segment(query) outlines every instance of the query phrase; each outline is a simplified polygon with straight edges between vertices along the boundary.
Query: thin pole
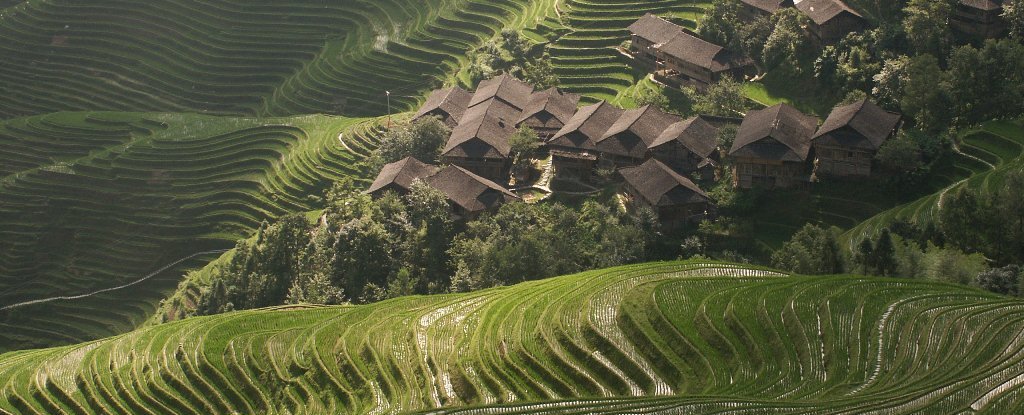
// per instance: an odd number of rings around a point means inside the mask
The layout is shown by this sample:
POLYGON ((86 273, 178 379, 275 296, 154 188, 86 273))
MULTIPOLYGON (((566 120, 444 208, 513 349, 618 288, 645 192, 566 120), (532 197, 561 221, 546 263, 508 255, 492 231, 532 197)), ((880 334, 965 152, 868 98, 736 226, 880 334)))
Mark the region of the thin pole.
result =
POLYGON ((386 92, 387 102, 388 120, 387 118, 387 129, 390 130, 391 126, 391 117, 390 96, 390 91, 384 91, 386 92))

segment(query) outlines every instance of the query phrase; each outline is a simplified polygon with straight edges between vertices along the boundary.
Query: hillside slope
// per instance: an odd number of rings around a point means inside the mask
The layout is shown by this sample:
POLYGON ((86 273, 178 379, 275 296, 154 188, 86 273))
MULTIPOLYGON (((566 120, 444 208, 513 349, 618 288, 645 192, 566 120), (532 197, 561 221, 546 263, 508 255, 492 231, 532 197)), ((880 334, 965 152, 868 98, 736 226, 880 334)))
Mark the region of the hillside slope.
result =
POLYGON ((317 207, 318 197, 333 181, 343 177, 362 178, 365 174, 354 165, 374 147, 372 122, 337 117, 313 116, 274 119, 252 119, 154 113, 60 113, 0 122, 0 256, 0 351, 80 342, 130 331, 153 312, 158 302, 177 285, 184 267, 198 265, 216 256, 214 251, 231 247, 237 239, 248 236, 264 220, 317 207), (40 300, 85 295, 81 298, 36 302, 40 300))
POLYGON ((14 413, 392 413, 447 407, 455 413, 464 405, 494 405, 465 413, 636 413, 662 409, 677 413, 728 411, 732 413, 961 413, 973 410, 1013 413, 1024 409, 1024 336, 1024 303, 970 289, 922 282, 854 277, 787 277, 773 272, 720 264, 654 263, 584 273, 462 295, 402 298, 365 306, 269 309, 183 320, 80 346, 10 353, 0 358, 0 411, 14 413))

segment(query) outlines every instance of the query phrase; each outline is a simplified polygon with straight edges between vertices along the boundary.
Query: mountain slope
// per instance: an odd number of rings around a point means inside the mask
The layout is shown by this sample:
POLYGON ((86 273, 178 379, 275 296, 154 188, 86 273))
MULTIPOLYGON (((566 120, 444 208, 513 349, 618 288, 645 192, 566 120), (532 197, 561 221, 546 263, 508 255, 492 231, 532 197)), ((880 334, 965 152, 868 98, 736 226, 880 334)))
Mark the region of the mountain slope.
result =
POLYGON ((183 320, 80 346, 10 353, 0 358, 0 410, 15 413, 390 413, 446 407, 493 405, 465 413, 547 413, 694 412, 801 413, 955 413, 976 410, 1010 413, 1021 410, 1024 381, 1024 303, 970 289, 911 281, 854 277, 788 277, 769 271, 720 264, 654 263, 584 273, 463 295, 401 298, 367 306, 267 309, 183 320))
POLYGON ((151 113, 60 113, 0 122, 0 216, 0 350, 78 342, 130 331, 153 312, 161 299, 178 284, 183 268, 211 260, 219 250, 231 247, 236 239, 248 236, 263 221, 316 207, 321 193, 335 180, 345 177, 363 178, 364 173, 354 165, 373 149, 373 124, 366 121, 324 116, 254 119, 151 113))

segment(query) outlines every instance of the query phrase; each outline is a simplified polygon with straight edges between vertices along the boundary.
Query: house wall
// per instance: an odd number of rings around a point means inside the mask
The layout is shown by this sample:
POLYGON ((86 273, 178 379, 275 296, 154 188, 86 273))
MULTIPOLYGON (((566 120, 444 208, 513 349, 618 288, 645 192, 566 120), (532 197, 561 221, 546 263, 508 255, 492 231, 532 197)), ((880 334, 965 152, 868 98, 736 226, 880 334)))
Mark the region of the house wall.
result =
POLYGON ((662 53, 661 56, 665 63, 666 68, 679 72, 682 76, 708 84, 713 83, 717 81, 716 76, 711 70, 683 60, 673 56, 669 56, 662 53))
POLYGON ((954 9, 951 19, 951 24, 953 28, 961 32, 972 35, 987 38, 991 38, 998 37, 1005 29, 1005 23, 1000 16, 1002 9, 998 9, 993 11, 986 11, 966 6, 962 4, 958 4, 954 9))
POLYGON ((861 176, 870 176, 872 164, 875 154, 874 152, 858 149, 854 149, 836 146, 829 146, 814 144, 815 152, 817 156, 816 163, 816 173, 821 174, 840 177, 861 176))
POLYGON ((649 63, 655 63, 657 59, 657 51, 654 47, 654 44, 646 39, 640 37, 634 34, 631 37, 630 51, 639 58, 650 61, 649 63))
POLYGON ((436 109, 431 111, 416 119, 417 120, 427 117, 434 116, 439 117, 446 126, 453 129, 458 126, 458 122, 445 111, 440 109, 436 109))
POLYGON ((832 44, 840 40, 847 34, 853 32, 862 32, 865 28, 865 22, 861 19, 847 13, 842 13, 831 20, 820 26, 812 23, 809 28, 812 33, 818 40, 821 44, 832 44))
POLYGON ((806 169, 806 163, 785 162, 773 160, 750 158, 735 158, 733 165, 733 183, 735 187, 747 189, 757 186, 772 188, 785 188, 798 184, 806 169))
POLYGON ((698 165, 702 160, 677 141, 667 143, 649 151, 649 157, 653 157, 676 170, 684 172, 691 172, 697 170, 698 165))

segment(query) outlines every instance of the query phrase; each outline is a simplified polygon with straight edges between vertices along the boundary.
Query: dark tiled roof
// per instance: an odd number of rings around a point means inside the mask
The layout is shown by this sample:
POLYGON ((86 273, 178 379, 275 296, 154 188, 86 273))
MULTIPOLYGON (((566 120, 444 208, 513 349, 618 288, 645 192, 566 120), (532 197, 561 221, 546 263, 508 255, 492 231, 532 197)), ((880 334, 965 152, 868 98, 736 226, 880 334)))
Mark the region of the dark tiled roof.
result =
POLYGON ((580 99, 580 95, 563 93, 556 88, 550 88, 550 89, 532 94, 530 99, 516 123, 517 125, 545 111, 554 118, 546 124, 555 124, 553 125, 544 125, 544 127, 555 128, 560 128, 569 122, 576 111, 578 103, 580 99))
POLYGON ((707 194, 689 179, 677 173, 666 165, 653 158, 638 166, 623 168, 619 170, 628 185, 634 188, 640 196, 644 198, 649 205, 656 206, 672 206, 693 203, 708 202, 710 199, 707 194))
POLYGON ((831 113, 813 137, 816 142, 822 142, 822 140, 834 141, 829 144, 877 150, 897 127, 901 118, 899 114, 888 112, 866 99, 864 99, 855 103, 834 108, 831 113), (847 126, 857 133, 858 137, 845 137, 841 139, 830 134, 847 126))
POLYGON ((601 102, 584 107, 577 111, 566 125, 548 141, 548 145, 570 148, 577 148, 585 150, 596 150, 596 141, 603 137, 606 131, 617 121, 624 111, 602 100, 601 102))
POLYGON ((795 6, 811 19, 815 24, 820 25, 824 24, 843 13, 848 13, 858 18, 863 18, 859 13, 851 8, 840 0, 803 0, 795 6))
POLYGON ((448 166, 423 180, 429 185, 444 193, 449 200, 468 212, 478 212, 497 207, 504 203, 520 199, 501 186, 489 180, 472 173, 458 166, 448 166))
POLYGON ((478 105, 494 98, 499 99, 521 111, 526 107, 533 92, 533 87, 507 74, 502 74, 500 76, 487 80, 481 82, 469 103, 469 108, 478 105))
POLYGON ((677 141, 690 151, 700 157, 705 159, 711 156, 717 148, 717 139, 718 129, 700 117, 691 117, 691 118, 675 123, 668 127, 650 146, 652 149, 671 142, 677 141))
POLYGON ((454 129, 442 153, 447 156, 464 157, 503 158, 509 156, 510 146, 508 140, 516 131, 514 124, 519 115, 519 110, 498 99, 493 99, 472 107, 466 111, 463 121, 454 129))
POLYGON ((649 146, 671 125, 680 121, 679 117, 666 113, 653 106, 648 105, 641 108, 625 111, 619 118, 596 143, 600 151, 614 154, 642 158, 649 146), (625 140, 623 133, 630 132, 641 139, 642 143, 631 143, 625 140))
POLYGON ((772 13, 784 7, 792 6, 793 4, 792 0, 740 0, 746 4, 767 12, 772 13))
POLYGON ((691 34, 681 30, 677 35, 667 42, 659 46, 658 50, 668 56, 715 72, 719 72, 752 64, 751 60, 729 51, 718 45, 702 40, 691 34))
POLYGON ((629 26, 628 29, 632 34, 656 44, 666 43, 682 30, 681 27, 662 18, 649 13, 644 16, 629 26))
POLYGON ((767 109, 751 111, 747 114, 739 129, 729 154, 733 156, 750 157, 788 161, 806 161, 811 145, 811 139, 817 128, 817 120, 812 116, 804 114, 795 108, 787 104, 778 104, 767 109), (782 145, 767 145, 758 142, 767 138, 773 139, 782 145))
POLYGON ((471 98, 472 94, 458 87, 439 89, 432 92, 429 96, 427 100, 420 108, 412 119, 417 119, 435 110, 441 110, 450 115, 456 122, 460 121, 467 108, 471 98))
POLYGON ((986 11, 991 11, 998 10, 1002 8, 1002 0, 960 0, 960 4, 967 7, 981 10, 986 11))
POLYGON ((385 165, 373 183, 365 193, 372 193, 382 189, 392 184, 409 191, 413 181, 417 179, 422 179, 435 173, 438 169, 436 166, 426 164, 412 157, 408 157, 399 161, 385 165))

